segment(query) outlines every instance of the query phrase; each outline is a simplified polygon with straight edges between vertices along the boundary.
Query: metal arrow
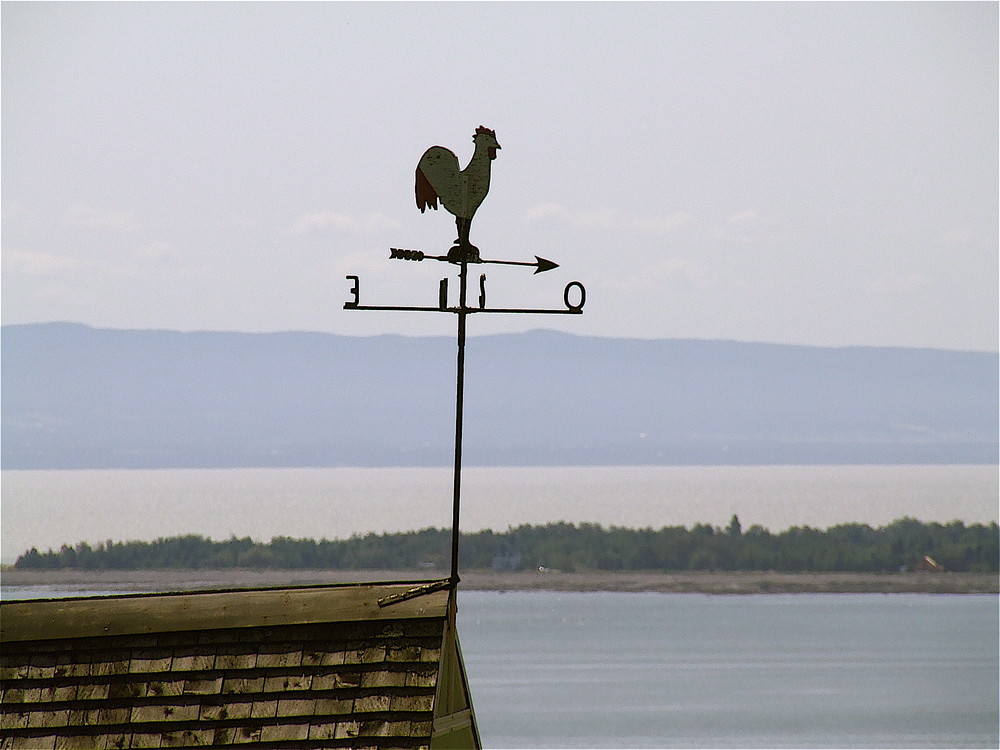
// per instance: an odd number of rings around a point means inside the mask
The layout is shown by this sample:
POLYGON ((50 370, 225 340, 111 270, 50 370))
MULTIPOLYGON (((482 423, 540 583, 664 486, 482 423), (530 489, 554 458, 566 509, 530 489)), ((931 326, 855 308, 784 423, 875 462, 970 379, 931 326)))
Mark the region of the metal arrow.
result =
POLYGON ((550 270, 557 268, 559 264, 535 255, 536 262, 513 261, 505 260, 481 260, 482 263, 504 264, 511 265, 536 266, 535 274, 550 270))
MULTIPOLYGON (((528 266, 536 266, 535 274, 550 270, 559 267, 559 264, 535 255, 535 262, 503 260, 483 259, 476 261, 467 261, 471 263, 483 263, 528 266)), ((390 258, 417 261, 421 261, 426 259, 444 261, 449 261, 448 256, 441 255, 437 256, 426 254, 422 251, 397 248, 390 248, 390 258)))

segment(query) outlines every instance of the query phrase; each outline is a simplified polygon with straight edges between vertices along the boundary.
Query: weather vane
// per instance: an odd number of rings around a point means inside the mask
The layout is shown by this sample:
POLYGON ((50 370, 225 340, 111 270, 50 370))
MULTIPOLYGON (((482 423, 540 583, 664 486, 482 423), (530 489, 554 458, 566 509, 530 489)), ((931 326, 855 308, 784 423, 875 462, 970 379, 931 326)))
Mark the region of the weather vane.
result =
POLYGON ((446 210, 455 216, 458 236, 446 255, 431 255, 419 250, 390 248, 390 258, 413 261, 436 260, 459 265, 459 300, 457 306, 448 306, 448 278, 440 279, 437 306, 361 305, 360 300, 360 279, 350 274, 346 278, 353 283, 350 292, 354 297, 343 305, 346 310, 415 311, 456 313, 458 320, 457 338, 458 344, 451 564, 450 585, 458 584, 459 525, 461 486, 466 320, 468 315, 485 313, 582 314, 587 292, 579 281, 566 284, 563 294, 564 307, 559 309, 490 308, 486 306, 486 274, 480 275, 478 308, 467 305, 467 273, 469 264, 495 264, 535 267, 534 274, 558 268, 558 264, 537 256, 534 261, 481 258, 479 249, 470 242, 469 235, 473 216, 489 192, 492 161, 501 147, 493 130, 480 126, 472 137, 476 148, 466 168, 460 170, 458 158, 451 150, 437 145, 426 150, 418 164, 415 177, 416 204, 422 213, 429 207, 436 210, 440 201, 446 210))

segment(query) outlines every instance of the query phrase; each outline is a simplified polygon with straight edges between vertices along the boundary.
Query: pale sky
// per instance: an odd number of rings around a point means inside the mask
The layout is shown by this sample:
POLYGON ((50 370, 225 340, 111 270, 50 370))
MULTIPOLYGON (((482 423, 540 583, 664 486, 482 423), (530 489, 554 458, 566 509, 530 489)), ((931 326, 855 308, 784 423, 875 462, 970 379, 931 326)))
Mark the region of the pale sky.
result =
POLYGON ((588 290, 584 316, 480 316, 470 319, 469 335, 547 327, 585 335, 646 338, 714 338, 816 345, 885 345, 998 350, 998 5, 994 3, 219 3, 2 3, 2 319, 5 324, 61 320, 115 328, 454 335, 453 315, 344 311, 352 274, 359 275, 362 304, 437 304, 438 279, 454 275, 454 265, 389 260, 389 246, 445 253, 456 233, 450 214, 416 209, 413 169, 427 146, 446 145, 467 163, 476 126, 494 128, 502 148, 492 166, 492 189, 476 216, 470 237, 486 257, 529 261, 537 254, 562 265, 540 276, 518 267, 484 266, 491 307, 561 307, 564 285, 578 279, 588 290))

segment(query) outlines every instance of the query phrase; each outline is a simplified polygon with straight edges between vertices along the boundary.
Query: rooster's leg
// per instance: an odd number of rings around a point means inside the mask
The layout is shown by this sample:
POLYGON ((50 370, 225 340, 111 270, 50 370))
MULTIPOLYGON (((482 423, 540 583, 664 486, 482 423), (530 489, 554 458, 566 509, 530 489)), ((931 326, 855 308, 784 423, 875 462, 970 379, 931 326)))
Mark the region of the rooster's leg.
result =
POLYGON ((479 262, 480 257, 478 248, 472 245, 469 240, 469 233, 471 225, 471 219, 465 219, 460 217, 456 217, 456 224, 458 232, 458 237, 455 242, 455 246, 449 251, 448 257, 449 261, 455 262, 459 262, 463 259, 468 262, 479 262))

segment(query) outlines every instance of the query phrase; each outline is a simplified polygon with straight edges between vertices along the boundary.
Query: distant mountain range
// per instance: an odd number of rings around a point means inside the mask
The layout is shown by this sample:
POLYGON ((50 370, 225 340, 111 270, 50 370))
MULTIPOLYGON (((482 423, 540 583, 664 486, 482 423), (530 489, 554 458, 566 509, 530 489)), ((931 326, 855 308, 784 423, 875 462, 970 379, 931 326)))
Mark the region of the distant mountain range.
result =
MULTIPOLYGON (((996 463, 998 459, 998 354, 898 348, 827 348, 721 341, 588 338, 541 330, 470 338, 466 349, 465 465, 735 464, 826 463, 996 463)), ((453 337, 353 337, 297 332, 265 334, 96 329, 76 324, 54 323, 2 327, 2 466, 6 469, 451 465, 453 454, 456 346, 453 337)))

